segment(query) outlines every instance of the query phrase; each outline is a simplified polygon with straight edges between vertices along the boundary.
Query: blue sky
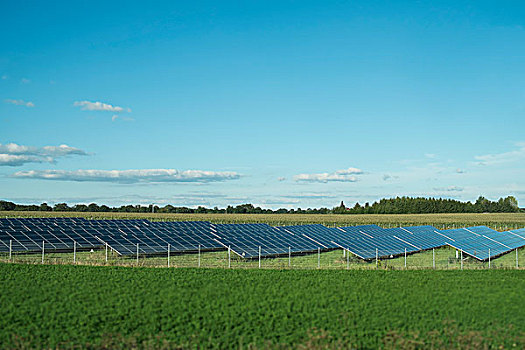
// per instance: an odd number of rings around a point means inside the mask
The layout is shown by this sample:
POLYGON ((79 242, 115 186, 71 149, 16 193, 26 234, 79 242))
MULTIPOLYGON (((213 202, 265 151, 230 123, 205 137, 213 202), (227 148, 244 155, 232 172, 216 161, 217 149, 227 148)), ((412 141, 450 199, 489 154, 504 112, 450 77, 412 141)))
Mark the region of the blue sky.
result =
POLYGON ((307 1, 207 2, 22 2, 5 2, 0 21, 0 198, 21 203, 60 202, 120 205, 129 203, 220 206, 252 203, 266 207, 333 207, 343 200, 348 205, 399 195, 445 197, 474 201, 480 194, 492 199, 512 194, 525 203, 525 6, 522 2, 464 1, 421 1, 311 2, 307 1))

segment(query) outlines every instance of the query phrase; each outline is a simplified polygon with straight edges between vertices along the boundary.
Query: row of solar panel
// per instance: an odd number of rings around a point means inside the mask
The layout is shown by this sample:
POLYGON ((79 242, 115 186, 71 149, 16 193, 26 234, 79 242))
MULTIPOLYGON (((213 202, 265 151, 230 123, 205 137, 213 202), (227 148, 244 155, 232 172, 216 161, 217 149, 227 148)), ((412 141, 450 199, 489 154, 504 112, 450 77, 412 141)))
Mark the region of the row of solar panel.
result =
POLYGON ((169 248, 171 252, 195 252, 199 250, 208 251, 229 248, 236 254, 242 257, 249 258, 260 256, 275 256, 293 253, 307 253, 319 250, 345 249, 363 259, 369 259, 391 257, 449 245, 479 260, 485 260, 502 254, 525 245, 525 229, 503 232, 498 232, 483 226, 449 230, 438 230, 431 226, 422 226, 384 229, 376 225, 369 225, 329 228, 322 225, 307 225, 274 227, 264 224, 213 224, 209 222, 153 222, 146 220, 88 220, 80 218, 41 218, 9 219, 0 219, 0 251, 41 251, 44 241, 44 249, 56 251, 70 251, 75 248, 79 250, 93 249, 107 245, 121 255, 150 254, 166 254, 169 248))

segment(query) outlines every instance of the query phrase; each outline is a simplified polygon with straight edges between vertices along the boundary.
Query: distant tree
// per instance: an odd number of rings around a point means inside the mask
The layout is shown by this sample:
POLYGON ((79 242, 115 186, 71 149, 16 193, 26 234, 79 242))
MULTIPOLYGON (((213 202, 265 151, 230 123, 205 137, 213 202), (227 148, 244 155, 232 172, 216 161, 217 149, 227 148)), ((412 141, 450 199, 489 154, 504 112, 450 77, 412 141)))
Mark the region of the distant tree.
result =
POLYGON ((87 210, 90 212, 99 212, 100 210, 100 209, 98 205, 94 203, 90 203, 87 207, 87 210))
POLYGON ((41 205, 40 203, 39 210, 42 211, 51 211, 54 209, 51 207, 46 203, 42 203, 41 205))
POLYGON ((3 211, 10 211, 15 210, 16 206, 16 204, 12 202, 4 201, 0 201, 0 210, 3 211))
POLYGON ((70 211, 70 210, 69 206, 65 203, 58 203, 54 205, 53 210, 54 211, 62 212, 66 211, 70 211))

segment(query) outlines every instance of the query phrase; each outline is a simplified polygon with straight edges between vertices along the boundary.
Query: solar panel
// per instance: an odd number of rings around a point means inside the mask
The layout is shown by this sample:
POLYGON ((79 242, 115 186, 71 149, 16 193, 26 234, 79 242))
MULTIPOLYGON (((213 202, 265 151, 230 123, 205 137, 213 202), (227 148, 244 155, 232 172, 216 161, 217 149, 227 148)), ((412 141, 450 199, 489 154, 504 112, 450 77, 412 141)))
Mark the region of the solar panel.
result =
POLYGON ((384 229, 376 225, 366 225, 329 228, 319 224, 275 227, 264 224, 221 224, 217 225, 202 221, 172 222, 154 222, 139 219, 131 220, 87 220, 83 218, 0 218, 0 252, 16 251, 31 252, 40 252, 44 241, 46 251, 72 251, 74 244, 78 250, 101 248, 106 244, 120 255, 137 255, 137 244, 140 254, 154 255, 166 254, 170 245, 170 252, 188 252, 220 250, 230 247, 234 253, 247 258, 257 257, 261 247, 261 256, 277 256, 286 254, 343 248, 364 259, 373 259, 377 256, 383 258, 439 247, 447 244, 472 256, 479 260, 485 260, 525 246, 525 229, 498 232, 484 226, 479 226, 448 230, 438 230, 431 226, 418 226, 384 229))
POLYGON ((223 247, 216 239, 213 233, 214 231, 214 227, 210 222, 200 221, 191 222, 190 220, 186 222, 151 222, 149 231, 153 234, 160 238, 166 243, 170 243, 170 248, 175 251, 186 252, 196 251, 200 248, 202 250, 215 250, 223 247))
POLYGON ((505 239, 509 239, 511 235, 501 233, 484 226, 478 226, 459 229, 443 230, 442 233, 453 238, 447 244, 479 260, 483 261, 503 254, 512 250, 512 246, 504 243, 505 239))
POLYGON ((420 226, 402 227, 393 232, 394 237, 400 240, 419 248, 419 249, 424 250, 441 247, 451 240, 443 236, 435 227, 428 225, 424 226, 420 226))
POLYGON ((373 259, 377 257, 390 257, 405 253, 405 247, 409 253, 417 249, 409 245, 394 238, 392 233, 385 230, 376 225, 364 225, 360 226, 353 226, 337 228, 345 234, 338 235, 337 240, 339 246, 348 250, 359 257, 366 259, 373 259))
POLYGON ((76 218, 6 218, 0 220, 0 239, 3 243, 0 245, 0 249, 4 250, 10 243, 12 247, 12 251, 24 251, 29 252, 42 250, 42 241, 46 249, 57 251, 65 251, 73 249, 73 245, 76 243, 79 250, 96 247, 101 244, 92 236, 78 233, 75 228, 87 222, 87 220, 76 218))
POLYGON ((522 229, 522 231, 518 230, 507 231, 505 232, 500 232, 488 233, 484 236, 489 239, 493 240, 502 244, 511 249, 521 248, 521 247, 525 246, 525 229, 522 229))
POLYGON ((260 248, 261 256, 267 257, 299 252, 310 252, 317 251, 319 245, 299 235, 293 234, 265 224, 217 224, 215 234, 217 239, 225 248, 229 247, 236 254, 242 257, 249 258, 258 257, 260 248))
POLYGON ((282 230, 289 233, 305 237, 316 244, 323 249, 338 248, 339 246, 334 242, 335 234, 333 230, 323 225, 319 224, 310 224, 308 225, 304 225, 286 226, 278 227, 278 229, 282 230))

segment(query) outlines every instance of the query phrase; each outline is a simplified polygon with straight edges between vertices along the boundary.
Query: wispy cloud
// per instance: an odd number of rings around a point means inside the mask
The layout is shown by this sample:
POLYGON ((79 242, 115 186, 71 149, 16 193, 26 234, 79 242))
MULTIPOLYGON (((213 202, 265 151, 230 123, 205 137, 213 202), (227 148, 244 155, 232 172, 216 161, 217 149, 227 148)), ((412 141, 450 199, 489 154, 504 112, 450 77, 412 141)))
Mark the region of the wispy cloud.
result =
POLYGON ((282 182, 286 180, 286 178, 284 177, 279 177, 278 176, 277 181, 282 182))
POLYGON ((32 81, 30 79, 26 78, 22 78, 20 82, 23 84, 28 84, 32 81))
POLYGON ((118 106, 114 106, 110 104, 97 101, 98 102, 82 101, 75 101, 73 106, 79 107, 83 110, 94 111, 104 111, 115 112, 119 113, 124 111, 131 112, 131 108, 125 108, 118 106))
POLYGON ((434 188, 435 191, 442 192, 462 192, 464 189, 462 187, 456 186, 447 186, 449 187, 434 188))
POLYGON ((517 161, 525 157, 525 142, 516 142, 517 149, 507 152, 475 156, 475 158, 478 162, 478 164, 483 165, 495 165, 504 163, 513 162, 517 161))
POLYGON ((279 196, 283 198, 296 199, 323 199, 334 198, 339 197, 333 194, 323 193, 302 193, 298 194, 294 194, 286 195, 279 196))
POLYGON ((15 100, 17 99, 6 99, 5 102, 9 104, 19 105, 20 106, 33 107, 35 106, 33 102, 27 101, 27 102, 21 99, 15 100))
POLYGON ((456 169, 456 173, 461 174, 467 173, 466 172, 464 169, 458 168, 456 169))
POLYGON ((119 120, 128 122, 133 121, 134 121, 134 118, 122 116, 117 115, 113 115, 111 119, 112 119, 113 122, 119 120))
POLYGON ((359 181, 355 175, 363 174, 363 171, 359 169, 350 167, 350 168, 336 171, 332 173, 301 174, 296 175, 292 178, 298 182, 317 182, 321 183, 334 182, 354 182, 359 181))
POLYGON ((128 184, 135 183, 178 183, 191 182, 200 183, 219 182, 238 179, 242 176, 235 172, 222 172, 195 170, 189 170, 181 171, 173 169, 132 169, 130 170, 78 170, 74 171, 58 170, 42 170, 22 171, 14 173, 11 177, 26 179, 37 179, 63 181, 90 182, 108 182, 128 184))
POLYGON ((388 174, 384 174, 382 178, 383 178, 383 181, 387 181, 392 180, 399 179, 399 176, 395 175, 388 174))
POLYGON ((73 155, 87 155, 88 153, 80 149, 68 146, 69 145, 51 146, 37 147, 20 145, 13 143, 7 144, 0 144, 0 166, 20 166, 27 163, 41 163, 46 162, 51 163, 55 163, 57 158, 73 155))

